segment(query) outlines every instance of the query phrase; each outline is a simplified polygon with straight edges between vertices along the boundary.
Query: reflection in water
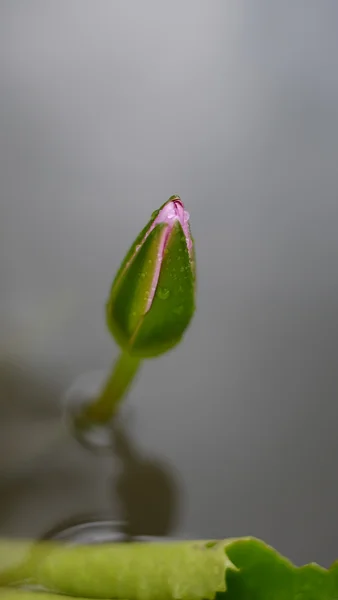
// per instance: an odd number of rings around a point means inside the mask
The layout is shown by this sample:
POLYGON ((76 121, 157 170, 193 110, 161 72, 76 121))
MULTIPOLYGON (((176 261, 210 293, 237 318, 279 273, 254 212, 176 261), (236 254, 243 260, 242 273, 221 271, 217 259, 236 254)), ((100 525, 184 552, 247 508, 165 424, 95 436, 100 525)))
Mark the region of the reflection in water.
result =
POLYGON ((71 431, 72 435, 76 438, 80 445, 93 454, 111 455, 112 451, 112 433, 111 424, 97 424, 89 422, 84 423, 81 418, 84 408, 93 402, 100 393, 103 385, 107 378, 107 373, 100 370, 98 371, 91 371, 81 374, 73 383, 66 392, 62 400, 65 424, 71 431))
MULTIPOLYGON (((115 421, 111 431, 113 440, 111 457, 120 459, 121 470, 117 478, 113 478, 112 487, 112 496, 118 495, 123 515, 123 521, 117 521, 113 519, 113 515, 85 515, 63 521, 45 533, 41 539, 56 539, 71 543, 97 543, 131 541, 136 538, 161 538, 170 534, 177 516, 177 490, 173 476, 172 471, 157 460, 144 458, 137 450, 126 430, 124 422, 120 419, 115 421)), ((88 445, 84 448, 88 452, 88 445)))
POLYGON ((156 459, 150 459, 143 457, 137 450, 122 424, 117 421, 113 429, 115 453, 122 461, 122 471, 116 482, 116 488, 124 513, 124 518, 127 524, 127 532, 129 536, 165 536, 171 532, 177 517, 177 490, 172 471, 156 459))
MULTIPOLYGON (((112 439, 111 452, 113 459, 113 471, 117 457, 120 462, 120 472, 117 477, 113 477, 112 486, 112 495, 114 499, 117 494, 120 503, 123 520, 117 521, 113 519, 114 509, 110 515, 95 515, 81 516, 62 522, 44 534, 43 539, 56 539, 74 543, 94 543, 117 542, 143 538, 161 538, 170 534, 177 516, 177 489, 172 471, 157 460, 143 457, 127 433, 124 422, 120 419, 116 419, 111 430, 112 439)), ((84 445, 87 453, 88 446, 84 445)))
MULTIPOLYGON (((60 390, 45 384, 28 370, 14 364, 0 364, 0 535, 38 537, 48 531, 48 536, 60 535, 60 531, 79 521, 80 515, 87 515, 86 520, 95 522, 95 536, 118 540, 122 536, 165 536, 171 533, 177 517, 177 485, 171 469, 160 461, 143 455, 136 446, 122 416, 115 423, 112 429, 112 442, 109 453, 102 456, 93 453, 82 447, 67 428, 61 416, 60 390), (75 521, 67 522, 72 515, 76 516, 75 521)), ((75 534, 78 538, 87 535, 83 528, 77 528, 75 534)))

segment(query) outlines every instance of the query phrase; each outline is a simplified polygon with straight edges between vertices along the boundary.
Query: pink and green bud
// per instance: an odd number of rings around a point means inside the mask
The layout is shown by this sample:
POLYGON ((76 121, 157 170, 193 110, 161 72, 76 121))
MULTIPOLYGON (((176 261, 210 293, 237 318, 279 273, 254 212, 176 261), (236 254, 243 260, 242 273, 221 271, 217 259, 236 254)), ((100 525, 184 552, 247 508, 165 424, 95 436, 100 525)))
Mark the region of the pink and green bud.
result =
POLYGON ((137 238, 127 254, 115 278, 107 305, 107 319, 109 328, 121 348, 130 354, 144 358, 158 355, 172 348, 179 342, 193 315, 195 307, 195 272, 194 249, 189 223, 189 215, 185 210, 181 199, 177 196, 172 196, 160 209, 154 212, 150 221, 137 238))

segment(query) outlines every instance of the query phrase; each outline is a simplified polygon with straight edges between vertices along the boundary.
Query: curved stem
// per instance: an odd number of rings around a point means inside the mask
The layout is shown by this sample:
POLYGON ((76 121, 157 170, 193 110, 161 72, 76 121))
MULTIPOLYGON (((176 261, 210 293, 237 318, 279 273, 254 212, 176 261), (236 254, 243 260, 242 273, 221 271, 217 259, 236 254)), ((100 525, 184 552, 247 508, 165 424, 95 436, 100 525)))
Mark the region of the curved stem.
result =
POLYGON ((108 422, 114 417, 121 402, 138 370, 141 363, 141 359, 132 356, 122 351, 119 357, 114 365, 110 375, 98 398, 92 403, 86 406, 83 411, 81 416, 85 421, 90 422, 103 424, 108 422))

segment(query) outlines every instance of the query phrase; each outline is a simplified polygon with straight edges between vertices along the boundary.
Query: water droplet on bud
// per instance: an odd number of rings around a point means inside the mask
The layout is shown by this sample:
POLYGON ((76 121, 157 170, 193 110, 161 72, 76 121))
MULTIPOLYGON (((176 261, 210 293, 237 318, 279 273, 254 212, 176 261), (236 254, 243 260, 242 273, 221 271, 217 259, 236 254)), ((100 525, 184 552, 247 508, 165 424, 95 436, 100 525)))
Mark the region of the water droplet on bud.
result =
POLYGON ((181 315, 183 311, 184 308, 183 305, 178 305, 180 306, 175 307, 173 310, 174 313, 178 315, 181 315))
POLYGON ((162 300, 166 300, 169 296, 170 294, 170 290, 166 288, 162 287, 159 287, 157 293, 158 297, 162 300))

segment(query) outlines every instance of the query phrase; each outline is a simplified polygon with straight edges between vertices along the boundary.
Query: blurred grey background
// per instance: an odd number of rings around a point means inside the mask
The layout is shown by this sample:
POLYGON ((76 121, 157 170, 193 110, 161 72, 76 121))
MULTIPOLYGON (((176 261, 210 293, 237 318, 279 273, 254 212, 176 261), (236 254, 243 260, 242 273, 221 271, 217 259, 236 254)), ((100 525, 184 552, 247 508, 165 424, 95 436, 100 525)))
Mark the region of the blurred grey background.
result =
MULTIPOLYGON (((169 1, 143 0, 1 0, 0 9, 0 307, 0 535, 36 535, 77 513, 117 510, 121 498, 110 481, 120 477, 117 461, 88 454, 65 432, 60 436, 60 399, 79 375, 95 369, 108 369, 118 352, 105 327, 104 305, 114 273, 130 243, 153 211, 174 193, 180 194, 190 213, 198 260, 198 311, 182 344, 173 352, 145 366, 128 399, 126 434, 140 461, 162 465, 173 511, 167 534, 199 537, 255 535, 266 540, 298 563, 315 560, 327 565, 338 557, 338 436, 338 260, 338 3, 334 0, 173 0, 169 1)), ((137 486, 131 494, 138 506, 137 486)))

